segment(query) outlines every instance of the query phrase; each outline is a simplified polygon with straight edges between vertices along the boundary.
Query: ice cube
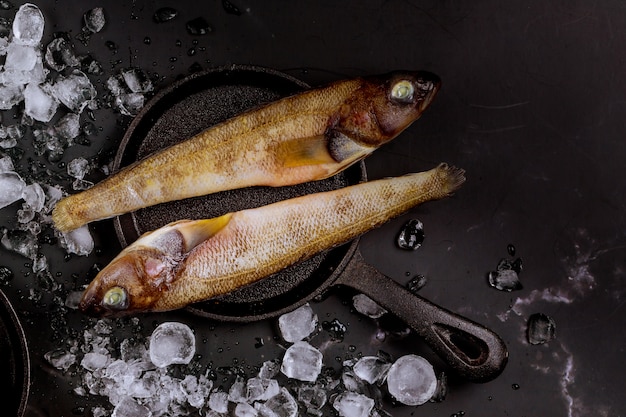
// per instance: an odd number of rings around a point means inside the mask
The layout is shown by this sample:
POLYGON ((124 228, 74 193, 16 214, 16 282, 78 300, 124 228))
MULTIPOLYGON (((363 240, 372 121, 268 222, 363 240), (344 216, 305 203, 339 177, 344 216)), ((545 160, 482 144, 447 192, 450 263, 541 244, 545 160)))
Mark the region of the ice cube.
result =
POLYGON ((228 394, 223 391, 215 391, 210 394, 208 402, 208 405, 210 409, 218 413, 226 413, 228 410, 228 394))
POLYGON ((73 113, 69 113, 64 116, 55 124, 54 129, 57 134, 62 137, 66 139, 73 139, 77 137, 80 133, 80 118, 78 114, 73 113))
POLYGON ((84 157, 79 157, 74 159, 67 164, 67 169, 68 175, 78 179, 83 179, 89 168, 89 163, 84 157))
POLYGON ((44 354, 45 360, 57 369, 66 371, 74 364, 76 363, 76 355, 67 351, 64 349, 58 348, 60 349, 55 349, 44 354))
POLYGON ((302 385, 297 391, 297 397, 299 402, 306 406, 308 410, 319 410, 326 404, 327 400, 327 396, 326 389, 318 385, 302 385))
POLYGON ((14 171, 14 165, 10 156, 4 156, 0 158, 0 173, 4 173, 12 171, 14 171))
POLYGON ((358 312, 371 318, 379 318, 383 316, 388 311, 382 307, 369 297, 363 294, 358 294, 353 297, 353 304, 355 308, 358 312))
POLYGON ((80 179, 75 179, 72 183, 72 189, 78 191, 83 191, 93 187, 94 183, 92 182, 80 179))
POLYGON ((103 353, 93 352, 86 353, 81 361, 81 366, 88 370, 93 371, 104 368, 110 363, 111 359, 109 355, 103 353))
POLYGON ((45 194, 43 188, 37 183, 33 183, 23 188, 22 197, 27 205, 35 212, 40 212, 44 208, 45 200, 45 194))
POLYGON ((29 83, 23 92, 24 96, 25 113, 34 119, 43 122, 49 122, 56 112, 58 105, 58 101, 46 91, 50 89, 47 89, 35 84, 29 83))
POLYGON ((121 72, 122 77, 126 85, 127 85, 131 92, 136 93, 147 93, 153 90, 153 86, 151 81, 145 72, 139 69, 133 68, 127 69, 121 72))
POLYGON ((70 42, 62 37, 58 37, 52 41, 47 45, 44 57, 46 64, 51 68, 59 72, 68 67, 76 67, 81 63, 76 56, 70 42))
POLYGON ((67 295, 64 303, 65 307, 75 310, 78 309, 79 304, 82 298, 83 292, 84 291, 70 291, 67 295))
POLYGON ((134 399, 130 397, 124 397, 115 407, 110 417, 152 417, 152 412, 145 406, 140 404, 134 399))
POLYGON ((364 395, 348 391, 340 394, 335 398, 332 404, 341 417, 368 417, 373 409, 375 404, 374 400, 364 395))
POLYGON ((288 348, 284 355, 281 367, 281 372, 290 378, 310 382, 314 382, 320 374, 322 365, 322 353, 308 343, 303 341, 298 341, 288 348))
POLYGON ((375 356, 364 356, 356 362, 353 368, 355 375, 361 379, 371 384, 377 384, 382 383, 388 372, 391 364, 384 361, 379 357, 375 356))
POLYGON ((84 21, 86 29, 94 33, 100 32, 105 25, 106 21, 103 8, 97 7, 88 11, 84 15, 84 21))
POLYGON ((50 212, 56 203, 63 197, 63 193, 61 189, 57 186, 45 185, 46 203, 44 209, 46 213, 50 212))
POLYGON ((14 84, 7 85, 0 82, 0 110, 8 110, 12 108, 17 104, 21 102, 24 98, 23 93, 24 87, 21 85, 12 85, 14 84))
POLYGON ((34 47, 11 42, 8 47, 6 61, 4 68, 6 70, 26 71, 30 71, 34 68, 38 58, 38 52, 34 47))
POLYGON ((86 256, 91 253, 94 247, 94 242, 87 226, 83 226, 69 232, 60 233, 59 238, 59 244, 69 253, 73 253, 82 256, 86 256))
POLYGON ((0 209, 1 209, 21 199, 25 188, 26 184, 18 174, 12 171, 0 173, 0 209))
POLYGON ((293 311, 282 315, 279 318, 279 327, 284 340, 288 342, 294 342, 302 340, 311 334, 316 329, 318 322, 317 316, 313 311, 309 304, 307 303, 293 311))
POLYGON ((246 403, 238 403, 234 410, 234 415, 237 417, 257 417, 258 413, 255 408, 250 405, 246 403))
POLYGON ((6 55, 7 50, 9 43, 8 37, 0 36, 0 56, 2 55, 6 55))
POLYGON ((37 254, 37 256, 33 260, 32 267, 32 271, 35 273, 41 272, 47 270, 49 265, 48 264, 47 258, 45 255, 41 254, 37 254))
POLYGON ((266 379, 255 377, 249 379, 246 384, 246 397, 248 402, 257 401, 264 401, 278 394, 280 389, 278 383, 275 379, 266 379))
POLYGON ((432 365, 425 359, 416 355, 406 355, 401 357, 393 363, 389 370, 387 377, 387 383, 389 392, 395 399, 404 404, 409 405, 420 405, 428 401, 434 394, 437 388, 437 379, 432 365))
POLYGON ((519 279, 518 273, 512 269, 502 269, 495 271, 491 271, 488 275, 488 281, 491 286, 496 289, 503 291, 511 291, 518 290, 522 289, 522 285, 519 279))
POLYGON ((228 396, 228 400, 235 403, 241 403, 247 401, 245 389, 245 385, 246 385, 244 380, 241 376, 237 376, 235 380, 229 389, 228 396))
POLYGON ((0 241, 5 248, 15 252, 27 258, 32 260, 36 258, 38 250, 38 244, 36 236, 26 231, 20 230, 7 230, 3 235, 0 241))
POLYGON ((177 322, 164 322, 155 329, 150 338, 150 344, 149 348, 150 358, 156 367, 165 367, 171 364, 189 364, 195 353, 195 336, 192 331, 187 325, 177 322))
POLYGON ((82 71, 74 70, 73 73, 66 77, 60 76, 53 86, 53 93, 58 100, 75 113, 80 114, 84 109, 96 96, 96 90, 87 76, 82 71))
POLYGON ((405 223, 400 232, 397 239, 397 243, 400 248, 408 250, 415 250, 419 248, 422 244, 425 236, 422 222, 416 219, 412 219, 405 223))
POLYGON ((114 98, 114 106, 123 114, 129 116, 136 116, 144 106, 145 97, 140 93, 123 93, 114 98))
POLYGON ((556 324, 553 318, 542 313, 536 313, 529 316, 527 327, 527 339, 530 344, 535 345, 546 343, 553 339, 555 335, 556 324))
POLYGON ((192 406, 199 409, 203 407, 212 387, 212 382, 202 375, 199 379, 193 375, 186 375, 180 385, 181 388, 186 397, 187 402, 192 406))
POLYGON ((258 375, 260 378, 269 379, 273 378, 277 375, 280 370, 280 364, 278 360, 274 360, 270 361, 265 361, 262 365, 259 371, 258 375))
MULTIPOLYGON (((296 417, 298 414, 298 406, 296 401, 289 391, 283 386, 278 393, 272 397, 263 405, 256 403, 260 409, 265 408, 271 411, 270 415, 280 417, 296 417)), ((262 413, 264 416, 270 413, 262 413)))
POLYGON ((124 87, 122 83, 121 77, 112 76, 107 79, 106 84, 106 85, 109 90, 114 96, 118 96, 123 93, 125 91, 124 87))
POLYGON ((24 3, 18 10, 14 18, 12 27, 14 39, 18 42, 24 45, 37 46, 42 39, 44 28, 44 18, 42 12, 36 5, 29 3, 24 3))

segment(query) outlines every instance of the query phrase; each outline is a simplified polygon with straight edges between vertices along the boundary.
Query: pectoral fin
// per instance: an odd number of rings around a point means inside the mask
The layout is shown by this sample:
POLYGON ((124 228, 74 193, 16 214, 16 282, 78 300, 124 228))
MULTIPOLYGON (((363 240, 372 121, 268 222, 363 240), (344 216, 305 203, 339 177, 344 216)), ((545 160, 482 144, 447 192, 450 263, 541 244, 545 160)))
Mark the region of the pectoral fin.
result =
POLYGON ((350 164, 363 158, 373 152, 377 148, 364 146, 355 141, 351 138, 343 133, 334 130, 328 132, 327 135, 328 147, 329 153, 336 162, 344 164, 350 164))
POLYGON ((276 152, 279 160, 282 160, 285 167, 295 167, 309 165, 326 164, 333 163, 348 164, 361 159, 372 152, 377 148, 364 146, 358 143, 343 133, 332 130, 330 130, 324 135, 320 135, 312 137, 300 138, 280 143, 277 147, 276 152))
POLYGON ((232 216, 232 212, 212 219, 194 220, 191 221, 187 220, 177 222, 173 225, 183 238, 183 241, 185 245, 185 251, 188 252, 201 243, 214 235, 224 228, 229 222, 232 216))
POLYGON ((276 151, 277 158, 282 161, 283 165, 290 168, 308 165, 316 165, 336 162, 328 151, 327 140, 323 134, 318 136, 299 138, 283 142, 277 146, 276 151))

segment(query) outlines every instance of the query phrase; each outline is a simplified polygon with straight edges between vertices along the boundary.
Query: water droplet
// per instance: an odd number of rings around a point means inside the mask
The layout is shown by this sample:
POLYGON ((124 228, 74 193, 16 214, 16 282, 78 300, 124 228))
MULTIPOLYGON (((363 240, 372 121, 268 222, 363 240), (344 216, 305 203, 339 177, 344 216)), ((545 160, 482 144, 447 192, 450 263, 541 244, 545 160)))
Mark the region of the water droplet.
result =
POLYGON ((107 41, 106 40, 105 45, 107 48, 115 53, 117 52, 117 46, 115 42, 111 41, 107 41))
POLYGON ((424 240, 425 234, 424 236, 423 223, 416 219, 412 219, 405 223, 400 232, 397 239, 397 243, 400 248, 408 250, 415 250, 419 248, 422 244, 424 240))
POLYGON ((147 37, 144 37, 143 43, 147 45, 150 45, 152 41, 150 37, 146 36, 147 37))
POLYGON ((241 12, 238 7, 228 0, 222 0, 222 5, 224 9, 228 14, 232 14, 237 16, 241 16, 241 12))
POLYGON ((256 347, 254 348, 260 348, 264 346, 264 339, 261 337, 256 337, 255 340, 256 341, 254 346, 256 347))
POLYGON ((527 327, 527 339, 530 344, 535 345, 546 343, 553 339, 555 335, 556 324, 552 318, 542 313, 536 313, 529 316, 527 327))
POLYGON ((189 50, 188 48, 187 55, 190 56, 194 56, 196 53, 196 49, 194 48, 190 48, 189 50))
POLYGON ((513 244, 509 244, 507 247, 507 251, 510 256, 515 256, 516 250, 515 246, 513 244))
POLYGON ((520 385, 516 383, 512 384, 512 389, 514 390, 518 390, 520 389, 520 385))
POLYGON ((188 71, 191 73, 199 72, 203 70, 202 66, 197 62, 195 62, 189 67, 188 71))
POLYGON ((427 278, 423 275, 416 275, 415 277, 410 280, 407 284, 407 289, 411 292, 415 294, 422 288, 426 285, 427 281, 427 278))
POLYGON ((174 61, 175 63, 178 59, 179 58, 173 56, 169 58, 169 61, 173 63, 174 61))
POLYGON ((175 41, 175 45, 178 47, 181 47, 182 45, 182 41, 178 39, 175 41))
POLYGON ((213 32, 213 29, 207 21, 203 17, 199 17, 194 19, 187 22, 186 27, 189 34, 196 36, 201 35, 205 35, 209 33, 213 32))
POLYGON ((173 19, 178 16, 178 12, 177 10, 170 7, 165 7, 157 9, 157 10, 153 16, 153 20, 157 23, 163 23, 169 21, 173 19))

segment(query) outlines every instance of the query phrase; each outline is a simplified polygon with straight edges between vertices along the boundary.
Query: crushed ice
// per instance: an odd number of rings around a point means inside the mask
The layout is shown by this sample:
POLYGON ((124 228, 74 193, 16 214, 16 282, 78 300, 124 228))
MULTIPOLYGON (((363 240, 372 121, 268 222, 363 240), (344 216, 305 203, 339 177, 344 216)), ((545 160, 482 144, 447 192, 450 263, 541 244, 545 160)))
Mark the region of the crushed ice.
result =
MULTIPOLYGON (((423 358, 415 355, 403 356, 395 361, 386 353, 346 360, 339 371, 324 371, 324 358, 320 350, 311 342, 299 340, 288 346, 282 358, 267 360, 258 367, 258 372, 247 378, 237 373, 229 387, 215 381, 217 376, 199 366, 194 332, 187 324, 179 322, 165 322, 158 325, 148 337, 142 337, 135 330, 132 337, 116 342, 114 335, 114 322, 104 319, 94 322, 83 334, 81 340, 67 341, 65 348, 55 349, 45 354, 46 361, 57 370, 80 375, 80 380, 73 392, 80 396, 95 395, 107 398, 111 408, 96 407, 92 411, 94 415, 143 415, 156 417, 169 415, 250 416, 295 417, 299 415, 321 416, 327 414, 330 407, 341 416, 366 416, 387 414, 380 408, 384 387, 399 402, 411 405, 421 404, 438 396, 440 401, 445 394, 436 394, 445 378, 436 379, 432 365, 423 358)), ((299 324, 303 329, 310 329, 312 324, 317 323, 317 315, 308 313, 308 322, 300 319, 299 324)), ((131 323, 139 324, 138 319, 131 319, 131 323)))
MULTIPOLYGON (((0 110, 24 110, 20 121, 11 125, 0 124, 0 210, 21 202, 21 207, 17 211, 17 230, 0 230, 3 247, 39 263, 33 269, 47 274, 38 240, 41 234, 52 227, 50 213, 56 203, 68 191, 50 182, 54 179, 51 169, 40 166, 42 172, 36 172, 32 163, 27 167, 17 164, 23 153, 20 147, 33 147, 36 157, 44 157, 50 162, 61 162, 67 147, 90 142, 84 137, 97 132, 90 122, 81 122, 84 112, 104 106, 132 116, 142 108, 147 94, 153 92, 153 85, 149 76, 141 70, 133 68, 122 69, 117 76, 122 82, 120 91, 109 92, 98 100, 98 92, 89 76, 102 74, 102 66, 89 55, 80 55, 74 48, 71 37, 66 33, 58 32, 52 41, 42 44, 45 24, 43 13, 35 4, 27 3, 20 6, 15 14, 9 34, 0 38, 0 55, 4 55, 4 65, 0 67, 0 110)), ((70 253, 87 256, 94 249, 94 243, 86 227, 68 234, 55 233, 60 246, 70 253)), ((93 169, 84 158, 76 158, 67 165, 67 178, 71 180, 71 190, 80 191, 90 187, 94 184, 84 177, 93 169)), ((98 7, 85 12, 82 35, 97 33, 105 27, 106 21, 104 9, 98 7)))

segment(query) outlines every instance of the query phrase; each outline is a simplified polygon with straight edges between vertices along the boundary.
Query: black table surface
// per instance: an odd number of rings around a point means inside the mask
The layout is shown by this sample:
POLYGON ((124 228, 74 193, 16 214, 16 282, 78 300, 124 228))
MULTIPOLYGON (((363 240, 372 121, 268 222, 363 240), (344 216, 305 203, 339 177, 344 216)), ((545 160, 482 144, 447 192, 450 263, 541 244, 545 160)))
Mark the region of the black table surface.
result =
MULTIPOLYGON (((622 1, 587 2, 509 1, 379 1, 255 2, 232 0, 242 14, 228 14, 220 1, 37 1, 46 19, 44 45, 58 32, 80 33, 83 12, 97 6, 105 7, 106 28, 92 36, 87 46, 75 41, 76 48, 103 63, 101 82, 124 67, 139 67, 158 77, 156 91, 197 69, 234 64, 258 65, 280 70, 314 86, 343 78, 404 69, 424 69, 440 75, 443 87, 424 117, 365 161, 370 180, 425 170, 444 160, 467 170, 467 182, 454 197, 422 206, 365 235, 359 242, 365 261, 402 284, 420 273, 429 279, 420 295, 491 328, 505 340, 511 356, 504 372, 492 382, 475 384, 452 377, 446 400, 416 408, 385 403, 384 409, 395 416, 448 416, 463 411, 468 416, 618 416, 626 414, 624 395, 625 291, 623 283, 626 266, 626 182, 624 174, 626 115, 626 9, 622 1), (523 260, 522 290, 504 293, 489 287, 486 277, 501 258, 523 260), (556 339, 536 347, 526 342, 526 321, 532 313, 547 313, 556 322, 556 339), (393 242, 402 224, 413 217, 424 222, 425 242, 416 252, 399 250, 393 242), (186 22, 204 16, 214 31, 197 37, 187 32, 186 22), (157 25, 152 17, 157 8, 170 6, 180 12, 175 19, 157 25), (515 247, 514 257, 507 252, 509 244, 515 247)), ((54 302, 33 302, 27 295, 36 285, 25 258, 1 248, 2 264, 15 271, 15 278, 3 288, 23 321, 31 354, 32 378, 26 416, 88 415, 97 399, 73 395, 74 377, 52 370, 42 356, 59 345, 50 315, 54 302)), ((181 311, 143 316, 147 331, 162 320, 187 322, 204 341, 202 362, 217 368, 243 362, 250 368, 281 355, 275 319, 248 324, 213 323, 181 311)), ((383 342, 376 341, 377 323, 353 311, 349 293, 334 291, 312 305, 322 321, 340 320, 348 328, 343 342, 333 344, 325 356, 326 365, 337 367, 344 358, 386 351, 396 357, 413 352, 433 357, 417 336, 389 337, 383 342)), ((120 249, 110 219, 90 226, 97 248, 91 255, 66 260, 60 248, 49 252, 50 271, 65 289, 84 284, 93 264, 106 264, 120 249)), ((105 110, 95 112, 99 132, 90 146, 72 146, 62 160, 114 153, 131 119, 105 110)), ((87 326, 89 322, 76 311, 68 311, 65 317, 70 326, 87 326)), ((3 226, 15 227, 14 209, 0 211, 3 226)), ((0 12, 10 18, 16 9, 0 12)))

